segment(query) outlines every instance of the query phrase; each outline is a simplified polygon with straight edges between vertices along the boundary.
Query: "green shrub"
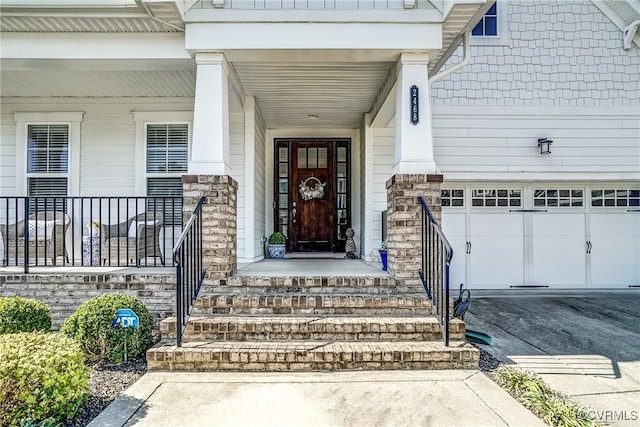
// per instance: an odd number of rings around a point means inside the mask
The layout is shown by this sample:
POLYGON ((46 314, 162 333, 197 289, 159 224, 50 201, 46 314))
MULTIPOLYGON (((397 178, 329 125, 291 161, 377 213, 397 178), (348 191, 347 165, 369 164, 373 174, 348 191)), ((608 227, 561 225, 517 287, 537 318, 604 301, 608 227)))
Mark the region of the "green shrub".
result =
POLYGON ((268 243, 274 245, 284 245, 286 242, 286 238, 282 233, 278 232, 275 232, 271 234, 269 238, 268 243))
POLYGON ((125 339, 126 341, 127 360, 144 359, 146 350, 153 345, 153 320, 147 308, 136 298, 132 296, 113 294, 93 298, 80 305, 74 314, 65 320, 60 330, 65 334, 76 339, 80 344, 88 359, 92 361, 109 361, 118 363, 125 359, 125 339), (134 311, 139 317, 139 329, 124 328, 119 325, 111 326, 116 316, 116 311, 122 308, 128 308, 134 311))
POLYGON ((63 420, 73 417, 82 406, 89 392, 89 370, 84 363, 84 356, 78 344, 73 340, 60 334, 33 332, 0 335, 0 425, 22 425, 26 424, 54 425, 63 420))
POLYGON ((13 296, 15 297, 4 297, 0 298, 0 334, 37 331, 50 332, 52 323, 51 320, 51 311, 49 307, 41 301, 13 296))
POLYGON ((502 366, 495 371, 496 382, 516 397, 524 406, 550 426, 594 427, 600 425, 589 417, 588 413, 583 407, 571 401, 565 396, 554 391, 536 374, 511 367, 502 366))

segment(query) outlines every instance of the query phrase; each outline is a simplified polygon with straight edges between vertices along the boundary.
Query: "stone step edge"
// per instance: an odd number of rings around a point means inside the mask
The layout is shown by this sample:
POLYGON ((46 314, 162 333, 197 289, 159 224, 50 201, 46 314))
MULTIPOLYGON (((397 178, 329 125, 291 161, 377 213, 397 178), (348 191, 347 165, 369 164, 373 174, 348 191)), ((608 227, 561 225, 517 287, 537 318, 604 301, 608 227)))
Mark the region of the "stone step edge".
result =
MULTIPOLYGON (((183 334, 183 341, 245 341, 326 340, 347 341, 354 340, 391 341, 421 341, 442 340, 442 330, 436 319, 431 316, 398 316, 390 317, 344 316, 227 316, 203 317, 194 316, 190 318, 183 334)), ((162 340, 169 343, 176 339, 176 318, 172 317, 161 320, 160 329, 162 340)), ((455 318, 450 325, 450 341, 464 341, 465 323, 455 318)))
POLYGON ((247 302, 249 307, 265 306, 265 304, 282 307, 303 307, 307 308, 322 307, 383 307, 412 308, 431 308, 431 303, 426 295, 415 295, 357 294, 301 294, 297 295, 277 294, 266 294, 248 295, 244 293, 222 293, 224 294, 202 295, 197 297, 195 306, 204 308, 211 307, 247 307, 247 302), (325 302, 332 303, 325 306, 325 302), (334 301, 340 305, 335 306, 334 301))
POLYGON ((478 368, 479 358, 479 350, 467 343, 455 343, 447 347, 437 342, 362 342, 248 342, 184 343, 182 347, 160 343, 147 351, 148 370, 224 370, 247 371, 298 371, 321 370, 360 369, 472 369, 478 368))
MULTIPOLYGON (((225 325, 224 330, 217 329, 221 332, 244 332, 237 329, 239 325, 265 326, 270 325, 288 326, 295 325, 302 326, 297 330, 314 332, 316 326, 323 326, 331 324, 340 327, 346 326, 351 327, 368 326, 363 332, 394 332, 398 325, 405 327, 412 324, 422 326, 414 330, 400 332, 440 332, 440 326, 436 318, 432 316, 369 316, 355 315, 347 316, 337 315, 315 316, 311 315, 301 316, 282 315, 278 316, 252 315, 211 315, 207 316, 197 315, 189 318, 187 325, 187 330, 194 331, 202 331, 206 325, 210 331, 213 325, 225 325), (426 331, 424 326, 429 326, 426 331)), ((172 316, 164 319, 160 322, 160 333, 176 331, 176 317, 172 316)), ((465 323, 457 319, 452 319, 450 323, 450 331, 464 332, 465 323)), ((362 332, 360 331, 340 331, 344 332, 362 332)))

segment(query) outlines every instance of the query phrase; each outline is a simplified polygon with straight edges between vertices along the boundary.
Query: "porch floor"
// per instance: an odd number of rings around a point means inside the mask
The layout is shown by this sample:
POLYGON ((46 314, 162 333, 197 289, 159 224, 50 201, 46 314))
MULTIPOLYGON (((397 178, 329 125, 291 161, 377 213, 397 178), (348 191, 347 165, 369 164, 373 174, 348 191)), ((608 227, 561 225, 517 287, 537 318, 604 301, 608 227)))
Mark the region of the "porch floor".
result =
POLYGON ((352 277, 356 276, 369 277, 391 277, 387 271, 382 271, 380 263, 368 262, 357 259, 332 259, 287 258, 283 259, 267 259, 252 263, 238 264, 238 268, 235 277, 288 277, 313 276, 332 277, 347 276, 352 277))
MULTIPOLYGON (((324 258, 295 257, 282 259, 267 259, 251 263, 238 263, 237 272, 232 276, 241 277, 312 277, 316 276, 329 277, 391 277, 387 271, 382 271, 380 263, 368 262, 359 259, 331 258, 324 258)), ((119 267, 60 266, 31 266, 28 273, 34 275, 68 274, 91 275, 146 275, 175 274, 175 267, 164 267, 160 266, 148 267, 123 266, 119 267)), ((17 275, 24 274, 24 266, 0 267, 0 275, 17 275)))

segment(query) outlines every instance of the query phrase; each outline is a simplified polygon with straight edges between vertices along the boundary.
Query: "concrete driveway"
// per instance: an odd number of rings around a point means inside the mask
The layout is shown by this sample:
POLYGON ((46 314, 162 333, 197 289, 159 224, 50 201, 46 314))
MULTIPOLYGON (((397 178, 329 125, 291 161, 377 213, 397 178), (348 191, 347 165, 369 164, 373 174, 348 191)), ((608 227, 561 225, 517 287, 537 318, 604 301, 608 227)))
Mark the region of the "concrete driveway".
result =
POLYGON ((537 373, 554 389, 569 395, 572 399, 592 409, 589 414, 604 425, 640 426, 640 288, 616 291, 550 291, 544 290, 472 291, 472 303, 466 316, 467 328, 484 332, 492 336, 492 346, 481 346, 505 363, 513 363, 537 373))

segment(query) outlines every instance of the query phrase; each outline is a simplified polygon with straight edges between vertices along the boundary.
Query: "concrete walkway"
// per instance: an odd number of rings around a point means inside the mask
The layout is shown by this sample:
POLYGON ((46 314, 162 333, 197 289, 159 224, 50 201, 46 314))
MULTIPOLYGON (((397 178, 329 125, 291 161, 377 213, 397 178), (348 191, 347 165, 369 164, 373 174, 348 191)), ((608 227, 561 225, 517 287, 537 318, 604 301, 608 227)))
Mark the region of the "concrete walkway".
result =
POLYGON ((472 302, 466 320, 468 328, 485 332, 492 336, 492 344, 483 348, 505 363, 515 363, 522 368, 538 373, 550 387, 569 396, 573 400, 591 409, 590 415, 603 425, 622 426, 640 426, 640 290, 631 289, 615 291, 568 291, 520 290, 483 292, 472 290, 472 302))
POLYGON ((472 370, 440 371, 373 371, 290 373, 184 373, 156 372, 148 373, 127 390, 89 425, 93 427, 104 426, 279 426, 358 427, 387 426, 544 426, 540 421, 482 373, 472 370))

